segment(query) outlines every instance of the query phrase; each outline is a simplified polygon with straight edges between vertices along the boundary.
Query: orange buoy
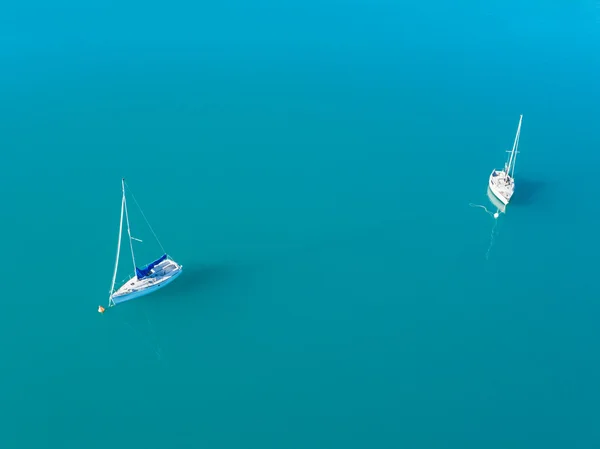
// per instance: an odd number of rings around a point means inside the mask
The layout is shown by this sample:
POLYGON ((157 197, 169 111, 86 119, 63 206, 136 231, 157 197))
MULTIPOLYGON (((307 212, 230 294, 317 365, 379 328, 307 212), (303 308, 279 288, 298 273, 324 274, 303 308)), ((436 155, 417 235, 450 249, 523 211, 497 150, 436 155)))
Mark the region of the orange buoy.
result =
POLYGON ((98 308, 98 312, 100 313, 104 313, 105 309, 104 307, 100 305, 98 308))

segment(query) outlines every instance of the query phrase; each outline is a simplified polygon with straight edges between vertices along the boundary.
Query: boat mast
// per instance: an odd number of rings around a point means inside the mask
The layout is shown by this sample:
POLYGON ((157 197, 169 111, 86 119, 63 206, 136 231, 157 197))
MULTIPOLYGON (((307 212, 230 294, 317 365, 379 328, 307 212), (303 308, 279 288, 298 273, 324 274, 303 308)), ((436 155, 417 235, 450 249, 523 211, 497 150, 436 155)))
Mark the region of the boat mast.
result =
POLYGON ((131 251, 133 264, 134 268, 134 273, 135 275, 136 266, 134 253, 133 249, 132 240, 130 229, 130 225, 128 217, 127 205, 126 203, 125 186, 124 179, 123 177, 122 182, 123 202, 125 210, 126 221, 127 225, 127 229, 129 238, 129 242, 131 251))
POLYGON ((507 176, 513 177, 514 172, 514 168, 519 139, 522 120, 523 115, 521 113, 518 127, 513 146, 509 160, 506 173, 507 176), (510 173, 512 168, 512 174, 510 173))
POLYGON ((125 203, 124 202, 125 199, 123 195, 122 199, 122 203, 120 217, 119 235, 115 266, 111 285, 110 294, 114 293, 114 285, 115 285, 118 266, 119 261, 120 249, 122 237, 123 219, 124 207, 125 203))

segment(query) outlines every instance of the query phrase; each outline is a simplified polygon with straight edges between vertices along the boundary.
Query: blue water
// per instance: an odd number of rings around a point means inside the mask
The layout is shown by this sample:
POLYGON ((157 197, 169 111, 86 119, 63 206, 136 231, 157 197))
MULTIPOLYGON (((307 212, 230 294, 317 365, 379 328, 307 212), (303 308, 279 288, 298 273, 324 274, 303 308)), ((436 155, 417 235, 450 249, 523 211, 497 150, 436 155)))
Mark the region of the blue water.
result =
MULTIPOLYGON (((231 2, 114 4, 33 2, 5 8, 0 19, 0 177, 3 262, 0 325, 4 353, 0 381, 0 447, 5 448, 450 448, 591 448, 599 446, 600 306, 596 283, 599 226, 597 168, 600 161, 600 9, 594 0, 574 2, 392 2, 359 0, 352 2, 231 2), (96 314, 97 305, 106 305, 117 244, 121 177, 125 177, 165 249, 185 268, 174 284, 152 295, 96 314), (488 173, 502 166, 514 137, 520 114, 524 115, 514 199, 497 221, 471 203, 494 210, 486 195, 488 173)), ((135 207, 130 205, 139 266, 161 253, 135 207)), ((133 272, 126 239, 121 252, 118 280, 133 272)))

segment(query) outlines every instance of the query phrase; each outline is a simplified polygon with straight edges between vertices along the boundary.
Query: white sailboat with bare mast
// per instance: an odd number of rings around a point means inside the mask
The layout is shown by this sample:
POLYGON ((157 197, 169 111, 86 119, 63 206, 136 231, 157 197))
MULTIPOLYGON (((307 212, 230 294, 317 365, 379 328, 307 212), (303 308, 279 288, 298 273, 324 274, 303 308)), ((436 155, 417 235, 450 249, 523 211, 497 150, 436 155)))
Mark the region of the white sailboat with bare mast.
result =
POLYGON ((507 205, 513 195, 515 186, 514 179, 514 171, 519 141, 523 115, 520 115, 519 123, 512 150, 507 152, 510 152, 509 158, 503 170, 493 170, 489 178, 489 187, 492 193, 505 205, 507 205))
POLYGON ((141 213, 163 252, 162 256, 142 268, 137 268, 133 246, 133 240, 140 241, 131 235, 125 190, 126 184, 124 179, 122 179, 122 199, 120 221, 119 236, 116 259, 109 297, 109 307, 153 292, 167 285, 177 278, 181 273, 183 267, 176 262, 166 253, 140 208, 141 213), (122 237, 123 221, 124 215, 126 220, 129 242, 134 270, 134 275, 120 287, 115 290, 115 285, 118 267, 122 237))

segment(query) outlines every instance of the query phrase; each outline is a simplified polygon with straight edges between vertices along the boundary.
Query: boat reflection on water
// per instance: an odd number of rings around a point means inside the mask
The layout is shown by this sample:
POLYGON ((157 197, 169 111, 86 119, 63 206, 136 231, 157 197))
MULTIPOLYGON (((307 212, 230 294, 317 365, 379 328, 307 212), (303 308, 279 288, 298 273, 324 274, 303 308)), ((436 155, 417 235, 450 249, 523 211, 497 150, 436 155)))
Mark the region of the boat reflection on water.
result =
POLYGON ((500 200, 496 198, 496 197, 492 192, 488 186, 487 193, 488 198, 497 210, 497 214, 501 213, 499 212, 505 213, 506 207, 500 200))

